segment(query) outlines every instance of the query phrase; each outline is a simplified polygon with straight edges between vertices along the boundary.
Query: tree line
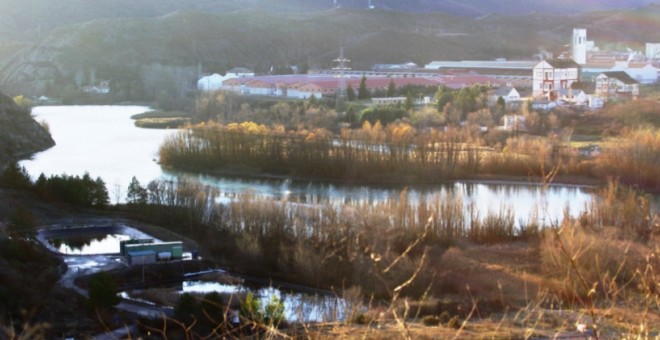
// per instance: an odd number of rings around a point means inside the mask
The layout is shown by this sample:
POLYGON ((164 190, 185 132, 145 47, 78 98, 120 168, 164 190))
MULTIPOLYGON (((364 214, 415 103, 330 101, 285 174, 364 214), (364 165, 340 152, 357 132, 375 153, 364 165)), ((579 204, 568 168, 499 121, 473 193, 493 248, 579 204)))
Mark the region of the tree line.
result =
POLYGON ((60 202, 82 207, 105 208, 109 203, 109 196, 105 183, 102 178, 98 177, 94 180, 87 172, 82 176, 65 175, 67 174, 46 176, 43 173, 33 182, 25 167, 20 167, 17 163, 11 162, 0 177, 0 186, 15 189, 28 190, 33 192, 43 199, 54 202, 60 202))

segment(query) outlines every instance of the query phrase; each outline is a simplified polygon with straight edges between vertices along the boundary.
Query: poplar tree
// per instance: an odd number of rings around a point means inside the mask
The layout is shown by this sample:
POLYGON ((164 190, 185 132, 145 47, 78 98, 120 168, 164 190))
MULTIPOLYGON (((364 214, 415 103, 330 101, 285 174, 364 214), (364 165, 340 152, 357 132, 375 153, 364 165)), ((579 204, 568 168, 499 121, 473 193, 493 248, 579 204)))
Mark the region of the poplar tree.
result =
POLYGON ((366 76, 363 75, 362 79, 361 79, 358 91, 358 99, 360 100, 369 99, 371 98, 371 94, 368 89, 366 83, 366 76))

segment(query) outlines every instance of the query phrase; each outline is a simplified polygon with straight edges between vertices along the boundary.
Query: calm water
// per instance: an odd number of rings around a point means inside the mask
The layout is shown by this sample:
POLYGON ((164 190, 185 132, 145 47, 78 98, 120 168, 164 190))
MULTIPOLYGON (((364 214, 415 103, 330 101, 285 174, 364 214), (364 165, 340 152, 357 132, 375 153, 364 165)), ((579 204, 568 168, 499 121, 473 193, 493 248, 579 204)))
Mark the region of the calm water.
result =
POLYGON ((40 230, 37 234, 37 238, 50 249, 65 255, 87 255, 118 254, 120 251, 120 242, 125 240, 134 239, 153 239, 158 243, 160 240, 132 227, 122 223, 110 224, 99 222, 92 225, 71 227, 73 226, 47 228, 40 230))
POLYGON ((251 290, 255 297, 260 300, 262 306, 266 306, 274 296, 283 303, 285 318, 290 321, 313 322, 323 322, 340 321, 346 319, 346 313, 350 310, 349 305, 344 299, 338 297, 326 295, 315 295, 300 293, 289 293, 276 288, 271 287, 255 289, 239 285, 233 285, 204 281, 184 281, 182 285, 182 292, 207 294, 212 292, 216 292, 224 294, 233 294, 246 293, 251 290))
POLYGON ((67 255, 93 255, 104 254, 119 253, 120 249, 120 241, 128 240, 131 238, 127 235, 113 234, 101 234, 103 235, 89 236, 77 236, 66 238, 54 238, 48 240, 49 244, 56 248, 58 252, 67 255))
POLYGON ((150 111, 148 107, 134 106, 47 106, 43 107, 35 107, 32 112, 37 121, 46 121, 50 127, 51 134, 56 143, 54 147, 38 154, 31 160, 21 162, 34 179, 42 172, 47 176, 64 174, 73 175, 82 175, 87 171, 93 178, 100 177, 106 182, 112 203, 125 197, 128 185, 133 175, 143 184, 160 177, 162 173, 160 167, 155 161, 158 155, 158 148, 165 137, 174 132, 170 130, 140 129, 133 126, 134 122, 130 117, 135 114, 150 111))
MULTIPOLYGON (((57 174, 82 175, 87 171, 93 178, 100 176, 106 182, 112 201, 123 201, 131 178, 135 175, 143 185, 154 179, 170 179, 179 174, 164 172, 157 163, 158 148, 166 136, 173 134, 173 130, 140 129, 134 126, 129 116, 150 110, 146 107, 134 106, 51 106, 34 108, 33 113, 38 121, 45 120, 49 125, 57 146, 36 155, 33 159, 21 163, 35 179, 41 173, 48 175, 57 174)), ((409 188, 410 199, 415 200, 423 196, 430 199, 436 196, 445 197, 459 197, 467 204, 474 203, 479 210, 481 216, 512 207, 516 213, 516 221, 527 218, 532 214, 536 214, 544 221, 560 219, 566 206, 574 216, 592 199, 586 188, 571 186, 551 186, 547 191, 536 185, 517 184, 456 182, 451 184, 413 187, 409 188)), ((328 203, 332 204, 371 203, 385 200, 391 197, 398 198, 403 186, 352 186, 282 179, 248 179, 194 175, 201 181, 220 190, 221 200, 228 201, 248 190, 255 195, 307 204, 328 203)))

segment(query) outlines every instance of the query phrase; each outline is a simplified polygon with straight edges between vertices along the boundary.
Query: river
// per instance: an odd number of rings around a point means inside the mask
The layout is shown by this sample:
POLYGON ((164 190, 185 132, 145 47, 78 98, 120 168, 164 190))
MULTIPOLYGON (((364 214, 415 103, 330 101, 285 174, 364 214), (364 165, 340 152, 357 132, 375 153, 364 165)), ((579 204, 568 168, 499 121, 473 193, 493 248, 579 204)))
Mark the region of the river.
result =
MULTIPOLYGON (((50 149, 35 155, 33 159, 20 162, 35 179, 41 172, 48 176, 61 174, 82 175, 87 171, 93 178, 100 177, 105 181, 112 202, 124 202, 129 181, 134 176, 144 185, 153 179, 170 179, 179 175, 164 171, 157 162, 159 144, 175 130, 138 129, 130 117, 135 114, 149 111, 149 107, 135 106, 46 106, 34 108, 32 112, 37 120, 47 122, 56 145, 50 149)), ((515 211, 517 221, 536 213, 541 219, 554 221, 561 218, 567 207, 574 216, 592 200, 587 187, 560 185, 552 185, 546 189, 537 185, 521 183, 520 184, 458 181, 450 184, 409 187, 408 192, 412 201, 423 197, 444 196, 461 197, 466 204, 474 204, 482 215, 510 208, 515 211)), ((259 196, 309 204, 327 203, 334 204, 369 203, 398 197, 405 186, 359 186, 284 179, 260 179, 191 175, 204 183, 219 188, 221 200, 227 201, 248 190, 259 196)))

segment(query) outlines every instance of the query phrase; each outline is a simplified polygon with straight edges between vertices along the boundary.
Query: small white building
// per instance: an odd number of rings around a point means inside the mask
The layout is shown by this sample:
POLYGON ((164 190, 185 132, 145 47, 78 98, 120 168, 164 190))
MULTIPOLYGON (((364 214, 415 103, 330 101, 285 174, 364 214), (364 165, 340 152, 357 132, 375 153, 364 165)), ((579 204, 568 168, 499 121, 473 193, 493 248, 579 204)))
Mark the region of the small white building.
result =
POLYGON ((584 91, 577 89, 572 89, 562 89, 557 92, 557 99, 561 101, 569 104, 582 105, 587 103, 588 98, 584 91))
POLYGON ((406 97, 384 97, 380 98, 372 98, 371 100, 373 105, 391 105, 404 104, 406 101, 406 97))
POLYGON ((611 72, 601 72, 596 78, 596 82, 595 95, 608 99, 625 98, 636 98, 639 94, 639 82, 630 77, 626 72, 620 71, 613 71, 611 72))
POLYGON ((525 117, 521 115, 506 115, 502 117, 503 122, 503 126, 498 127, 499 130, 514 131, 527 131, 525 124, 525 117))
POLYGON ((216 73, 203 77, 198 80, 197 85, 198 90, 203 91, 216 91, 222 89, 223 82, 229 79, 254 77, 254 72, 246 68, 234 68, 230 70, 223 76, 216 73))
POLYGON ((532 101, 532 109, 536 110, 545 111, 549 111, 557 107, 557 103, 553 101, 545 100, 536 100, 532 101))
POLYGON ((599 109, 604 107, 605 101, 603 97, 599 97, 594 95, 589 95, 588 98, 588 108, 591 109, 599 109))
POLYGON ((581 66, 571 59, 554 59, 552 60, 545 60, 538 63, 533 70, 533 96, 537 97, 546 96, 551 102, 556 99, 556 91, 570 88, 572 84, 579 81, 581 66))
POLYGON ((646 47, 645 54, 646 58, 651 59, 660 59, 660 43, 646 43, 646 47))
POLYGON ((490 97, 490 102, 495 104, 500 97, 507 103, 520 101, 521 99, 520 93, 513 87, 501 87, 496 89, 490 97))
POLYGON ((634 79, 641 84, 650 84, 658 82, 658 75, 659 69, 651 64, 649 63, 641 64, 633 64, 627 61, 620 62, 616 62, 614 67, 608 71, 622 71, 627 73, 630 77, 634 79))

